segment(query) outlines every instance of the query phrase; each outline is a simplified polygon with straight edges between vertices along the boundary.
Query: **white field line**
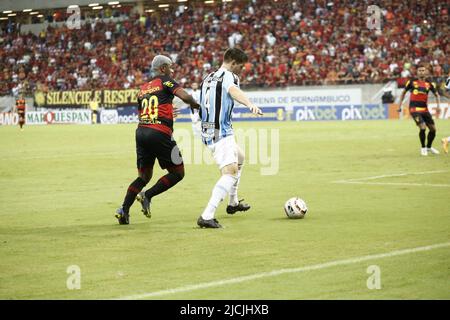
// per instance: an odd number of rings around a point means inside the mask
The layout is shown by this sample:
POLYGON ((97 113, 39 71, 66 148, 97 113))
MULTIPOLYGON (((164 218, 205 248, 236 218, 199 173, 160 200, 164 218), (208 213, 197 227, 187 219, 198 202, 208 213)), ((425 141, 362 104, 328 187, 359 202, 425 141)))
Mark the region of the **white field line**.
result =
POLYGON ((449 172, 449 170, 440 170, 436 171, 427 171, 423 172, 403 173, 395 174, 383 175, 367 177, 363 178, 349 179, 334 181, 334 183, 345 183, 359 181, 375 180, 378 179, 393 177, 398 177, 412 175, 419 175, 432 174, 449 172))
POLYGON ((340 182, 335 182, 333 183, 348 184, 371 185, 382 185, 403 186, 415 186, 436 187, 442 187, 447 188, 445 187, 450 187, 450 184, 439 184, 419 183, 393 183, 385 182, 387 183, 379 182, 372 182, 352 181, 338 181, 340 182))
POLYGON ((373 260, 403 255, 442 248, 450 247, 450 242, 437 244, 407 249, 392 251, 387 253, 363 256, 341 260, 332 261, 320 264, 313 265, 296 268, 274 270, 269 272, 260 273, 215 281, 200 283, 164 290, 118 297, 117 300, 133 300, 163 296, 180 293, 227 285, 241 283, 258 279, 278 276, 284 274, 298 273, 328 268, 337 266, 348 265, 373 260))

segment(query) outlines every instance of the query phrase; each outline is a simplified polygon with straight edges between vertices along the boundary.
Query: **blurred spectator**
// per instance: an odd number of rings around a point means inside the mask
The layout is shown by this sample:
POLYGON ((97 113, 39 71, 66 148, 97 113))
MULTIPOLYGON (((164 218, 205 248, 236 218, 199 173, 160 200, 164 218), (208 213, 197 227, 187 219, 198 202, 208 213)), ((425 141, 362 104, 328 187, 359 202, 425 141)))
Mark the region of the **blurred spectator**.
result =
POLYGON ((394 103, 395 99, 393 95, 391 90, 389 89, 385 89, 382 98, 382 102, 383 104, 394 103))

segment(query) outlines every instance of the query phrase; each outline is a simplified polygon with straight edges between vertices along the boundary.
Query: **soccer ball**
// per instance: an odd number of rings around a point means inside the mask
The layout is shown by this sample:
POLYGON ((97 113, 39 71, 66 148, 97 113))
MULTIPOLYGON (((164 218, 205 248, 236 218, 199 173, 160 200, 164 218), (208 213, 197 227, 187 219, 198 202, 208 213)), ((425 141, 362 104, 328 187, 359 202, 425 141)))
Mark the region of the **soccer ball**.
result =
POLYGON ((445 85, 446 89, 449 90, 450 90, 450 78, 449 76, 446 80, 445 85))
POLYGON ((287 200, 284 206, 284 209, 286 214, 288 218, 295 219, 299 219, 304 218, 304 217, 308 210, 307 206, 305 201, 297 197, 294 197, 288 200, 287 200))

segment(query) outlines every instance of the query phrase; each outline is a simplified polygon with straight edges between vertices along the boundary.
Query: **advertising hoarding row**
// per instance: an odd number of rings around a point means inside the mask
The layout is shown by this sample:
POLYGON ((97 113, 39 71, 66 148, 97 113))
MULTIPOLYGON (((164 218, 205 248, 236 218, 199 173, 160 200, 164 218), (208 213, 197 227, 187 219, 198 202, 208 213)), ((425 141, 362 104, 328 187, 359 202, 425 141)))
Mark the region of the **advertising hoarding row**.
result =
MULTIPOLYGON (((90 110, 80 109, 75 109, 73 110, 64 110, 32 111, 26 112, 25 121, 27 125, 37 125, 60 124, 91 124, 92 120, 92 113, 90 110)), ((18 122, 18 113, 0 113, 0 125, 16 125, 18 122)))
MULTIPOLYGON (((288 109, 296 105, 307 105, 311 106, 328 105, 353 105, 362 104, 362 88, 348 88, 344 90, 340 89, 322 89, 300 90, 280 90, 258 91, 246 91, 246 94, 252 102, 261 107, 274 107, 281 106, 288 109)), ((94 101, 104 108, 113 108, 133 105, 137 104, 137 99, 138 89, 109 90, 105 89, 104 90, 66 91, 36 92, 34 96, 34 100, 37 106, 43 108, 61 108, 88 107, 89 103, 94 101)))
MULTIPOLYGON (((364 105, 331 105, 303 106, 295 106, 288 108, 281 106, 260 107, 265 115, 261 116, 256 116, 251 113, 248 108, 240 106, 234 108, 232 114, 233 122, 248 121, 336 121, 369 120, 398 119, 400 114, 397 111, 399 105, 393 104, 368 104, 364 105)), ((92 124, 92 112, 87 109, 64 109, 62 110, 32 111, 26 113, 26 124, 31 125, 70 124, 92 124)), ((112 109, 101 109, 96 122, 103 124, 119 124, 138 123, 138 109, 134 106, 125 106, 112 109)), ((441 103, 440 111, 438 114, 436 104, 430 104, 429 109, 434 118, 441 119, 450 119, 450 105, 447 103, 441 103)), ((0 113, 0 125, 14 125, 18 123, 18 115, 15 113, 0 113)), ((189 108, 182 109, 175 122, 190 122, 191 120, 189 108)), ((403 111, 403 118, 409 118, 409 113, 407 107, 403 111)))

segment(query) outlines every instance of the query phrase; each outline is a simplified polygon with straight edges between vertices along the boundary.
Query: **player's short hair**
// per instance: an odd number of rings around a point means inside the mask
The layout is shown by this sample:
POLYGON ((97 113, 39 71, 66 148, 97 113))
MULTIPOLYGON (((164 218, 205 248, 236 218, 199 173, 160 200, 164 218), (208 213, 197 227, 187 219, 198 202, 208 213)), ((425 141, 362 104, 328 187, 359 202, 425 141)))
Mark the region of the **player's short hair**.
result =
POLYGON ((244 63, 248 61, 248 57, 246 53, 240 49, 236 48, 230 48, 226 50, 224 54, 224 62, 230 62, 234 61, 238 63, 244 63))
POLYGON ((417 69, 421 68, 425 68, 425 69, 429 70, 429 64, 425 62, 421 62, 417 65, 417 69))
POLYGON ((151 65, 152 70, 158 70, 161 66, 166 65, 164 64, 171 65, 172 64, 172 60, 168 57, 163 55, 158 55, 153 58, 151 65))

